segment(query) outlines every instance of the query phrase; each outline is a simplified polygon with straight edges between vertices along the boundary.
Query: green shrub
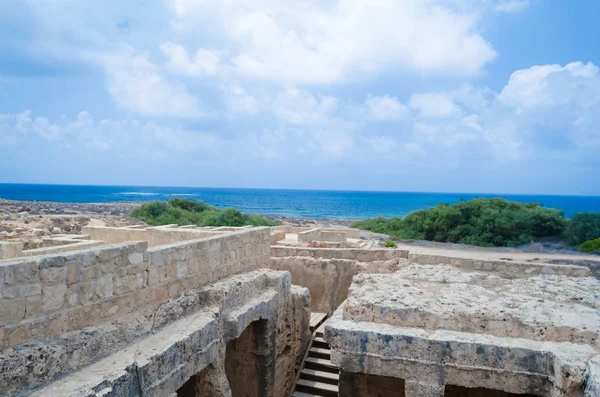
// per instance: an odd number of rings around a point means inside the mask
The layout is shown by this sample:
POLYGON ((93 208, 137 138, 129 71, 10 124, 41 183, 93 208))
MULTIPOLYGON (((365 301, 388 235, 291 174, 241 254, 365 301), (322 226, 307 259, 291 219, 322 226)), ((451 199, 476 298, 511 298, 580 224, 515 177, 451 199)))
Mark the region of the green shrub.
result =
POLYGON ((397 218, 386 219, 382 217, 355 222, 352 227, 369 230, 380 233, 391 234, 403 239, 415 239, 476 245, 483 246, 515 246, 531 243, 535 238, 557 236, 563 232, 565 225, 562 212, 556 209, 544 208, 538 203, 525 204, 498 198, 487 199, 480 198, 467 201, 460 202, 453 205, 441 204, 427 210, 417 210, 406 215, 403 219, 397 218))
POLYGON ((160 202, 156 201, 143 204, 131 212, 131 216, 145 221, 150 225, 155 226, 169 224, 185 225, 212 226, 243 226, 247 225, 258 226, 275 226, 279 223, 270 219, 258 215, 244 214, 232 208, 227 209, 222 211, 201 201, 198 202, 185 199, 175 198, 165 202, 160 202))
POLYGON ((171 206, 183 209, 188 211, 195 212, 201 212, 210 209, 216 209, 208 205, 202 201, 196 201, 187 199, 177 198, 170 199, 168 203, 171 206))
POLYGON ((240 212, 232 208, 229 208, 219 212, 212 214, 206 218, 203 223, 203 226, 230 226, 234 227, 239 226, 243 226, 247 224, 244 215, 240 212))
POLYGON ((590 240, 600 238, 600 213, 579 213, 567 222, 567 225, 564 232, 563 237, 566 243, 575 246, 579 245, 590 240))
POLYGON ((600 251, 600 238, 595 239, 587 241, 578 246, 578 251, 586 253, 590 253, 596 251, 600 251))
POLYGON ((388 248, 396 248, 397 246, 397 244, 390 238, 385 241, 384 246, 388 248))

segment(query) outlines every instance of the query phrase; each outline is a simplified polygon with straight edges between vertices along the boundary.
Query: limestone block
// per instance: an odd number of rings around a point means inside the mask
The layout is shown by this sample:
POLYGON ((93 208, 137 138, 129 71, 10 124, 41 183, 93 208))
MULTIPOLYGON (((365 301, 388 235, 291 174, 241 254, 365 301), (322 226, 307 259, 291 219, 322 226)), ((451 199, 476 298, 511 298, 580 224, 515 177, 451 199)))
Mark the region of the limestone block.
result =
POLYGON ((138 252, 137 252, 130 254, 128 258, 131 265, 132 263, 133 265, 142 263, 144 259, 143 256, 143 254, 138 252))
POLYGON ((5 347, 7 342, 6 337, 6 332, 4 328, 2 327, 0 327, 0 350, 3 350, 5 347))
POLYGON ((176 277, 179 279, 184 277, 187 275, 188 271, 187 263, 185 262, 178 262, 177 265, 176 277))
POLYGON ((29 332, 27 325, 21 325, 8 330, 8 345, 12 347, 17 346, 27 341, 30 337, 29 332))
POLYGON ((25 318, 27 300, 23 299, 14 299, 12 300, 2 300, 0 303, 0 326, 10 324, 15 324, 19 322, 25 318))
POLYGON ((588 375, 584 395, 584 397, 600 397, 600 356, 596 356, 589 362, 587 370, 588 375))
POLYGON ((70 261, 72 262, 68 262, 66 266, 67 270, 66 279, 67 277, 67 284, 69 285, 73 284, 78 283, 82 281, 81 272, 81 263, 80 263, 76 261, 70 261))
POLYGON ((80 330, 87 327, 94 325, 101 320, 102 310, 102 302, 98 302, 90 305, 79 307, 73 310, 69 314, 69 330, 80 330))
POLYGON ((67 267, 61 266, 63 267, 57 267, 43 268, 41 271, 41 282, 44 284, 52 284, 66 281, 67 267))
POLYGON ((57 284, 55 285, 47 285, 42 288, 43 304, 43 311, 47 313, 50 312, 56 311, 62 308, 67 290, 66 284, 57 284))
POLYGON ((55 337, 69 331, 69 317, 67 313, 62 313, 50 318, 49 322, 48 331, 49 337, 55 337))
POLYGON ((113 291, 114 287, 112 274, 108 274, 101 277, 93 283, 94 287, 94 292, 98 298, 103 299, 109 298, 113 296, 113 291))
POLYGON ((18 257, 22 255, 23 243, 17 242, 19 243, 11 242, 0 242, 0 259, 5 259, 14 258, 18 257))
POLYGON ((405 380, 405 397, 444 397, 445 387, 446 386, 435 383, 422 382, 410 380, 405 380))
POLYGON ((4 266, 4 283, 10 285, 20 283, 28 283, 39 282, 39 273, 38 264, 35 260, 31 262, 21 262, 21 263, 4 266))
MULTIPOLYGON (((42 296, 40 295, 27 298, 26 311, 25 318, 39 318, 42 314, 42 296)), ((41 289, 40 292, 41 295, 41 289)))
POLYGON ((153 289, 151 298, 153 302, 157 303, 162 302, 166 300, 168 296, 168 292, 166 287, 164 286, 160 286, 153 289))

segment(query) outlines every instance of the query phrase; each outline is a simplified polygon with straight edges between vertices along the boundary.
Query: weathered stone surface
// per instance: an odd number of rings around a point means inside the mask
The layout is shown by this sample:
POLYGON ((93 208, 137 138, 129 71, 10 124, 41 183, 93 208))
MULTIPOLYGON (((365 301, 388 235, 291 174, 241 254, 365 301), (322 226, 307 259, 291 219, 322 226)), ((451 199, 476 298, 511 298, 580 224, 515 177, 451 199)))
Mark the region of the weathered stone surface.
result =
POLYGON ((43 310, 46 312, 53 312, 58 310, 62 308, 67 290, 66 284, 57 284, 55 285, 47 285, 42 288, 43 304, 43 310))
POLYGON ((54 284, 59 282, 63 282, 66 280, 67 268, 68 267, 63 266, 59 267, 53 267, 45 268, 41 270, 41 275, 40 279, 43 284, 54 284))
POLYGON ((355 275, 361 273, 392 273, 408 263, 403 259, 393 259, 386 261, 370 261, 366 264, 355 260, 314 258, 307 256, 297 256, 295 257, 272 257, 269 265, 270 269, 290 271, 292 278, 292 283, 298 285, 307 287, 310 291, 312 311, 331 313, 346 299, 349 288, 355 275))
POLYGON ((136 252, 131 254, 130 254, 128 258, 130 263, 136 265, 134 264, 139 264, 143 262, 144 258, 142 253, 138 252, 136 252))
POLYGON ((600 292, 600 282, 592 278, 574 278, 552 275, 518 279, 486 273, 464 273, 453 267, 440 265, 430 266, 405 266, 392 275, 356 275, 348 299, 327 323, 325 337, 332 347, 332 361, 348 373, 361 373, 405 379, 405 395, 442 396, 445 385, 496 390, 512 393, 548 396, 571 396, 583 390, 589 360, 598 354, 597 340, 600 333, 600 312, 597 306, 597 296, 600 292))
MULTIPOLYGON (((288 273, 263 270, 230 277, 205 287, 193 294, 189 293, 169 302, 155 313, 154 333, 118 352, 52 384, 32 394, 34 396, 104 396, 104 392, 111 390, 111 395, 170 396, 173 392, 190 385, 187 380, 193 380, 193 390, 213 393, 229 397, 230 380, 225 376, 226 359, 225 346, 232 338, 240 337, 244 330, 259 320, 265 325, 260 334, 255 336, 265 342, 255 354, 259 354, 256 365, 249 368, 245 381, 248 385, 255 379, 261 379, 258 396, 279 397, 289 393, 297 366, 310 337, 308 329, 309 297, 306 289, 291 286, 288 273), (157 324, 164 325, 162 329, 155 328, 157 324)), ((104 341, 103 350, 119 347, 116 339, 108 339, 100 328, 90 333, 86 346, 97 339, 104 341)), ((10 370, 0 376, 8 377, 18 371, 15 360, 11 359, 10 370)), ((43 373, 47 380, 59 373, 56 368, 43 373)), ((89 358, 86 347, 80 346, 81 354, 89 358)), ((52 359, 41 365, 40 370, 54 363, 52 359)), ((82 365, 84 360, 71 361, 69 365, 82 365)), ((61 318, 56 318, 56 327, 60 328, 61 318)), ((23 372, 19 372, 21 377, 31 378, 23 372)), ((16 386, 11 376, 11 389, 16 386)), ((123 339, 130 338, 133 334, 129 333, 123 339)), ((66 365, 62 364, 58 367, 64 369, 66 365)))

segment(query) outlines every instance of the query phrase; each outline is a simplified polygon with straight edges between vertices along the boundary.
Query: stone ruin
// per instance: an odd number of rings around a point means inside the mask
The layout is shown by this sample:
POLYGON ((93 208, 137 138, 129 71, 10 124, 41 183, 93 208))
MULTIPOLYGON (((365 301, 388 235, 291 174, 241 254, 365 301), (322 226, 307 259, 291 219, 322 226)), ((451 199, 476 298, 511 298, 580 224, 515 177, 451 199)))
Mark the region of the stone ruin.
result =
POLYGON ((37 251, 4 248, 0 268, 0 396, 154 396, 181 397, 214 396, 250 397, 363 396, 451 397, 550 396, 587 397, 600 396, 600 346, 600 284, 586 267, 546 263, 524 263, 414 254, 406 250, 371 247, 359 241, 360 232, 349 228, 317 229, 282 227, 205 228, 168 226, 83 227, 80 235, 56 236, 37 251))

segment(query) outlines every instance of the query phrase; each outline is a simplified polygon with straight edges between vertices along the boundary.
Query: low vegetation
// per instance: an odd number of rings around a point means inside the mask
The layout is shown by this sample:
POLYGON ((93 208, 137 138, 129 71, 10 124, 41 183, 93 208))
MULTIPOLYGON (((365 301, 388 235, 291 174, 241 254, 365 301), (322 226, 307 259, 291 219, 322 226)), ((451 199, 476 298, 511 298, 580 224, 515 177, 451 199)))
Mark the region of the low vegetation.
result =
POLYGON ((150 225, 155 226, 169 224, 207 226, 243 226, 247 225, 258 226, 275 226, 279 223, 262 216, 242 213, 236 209, 230 208, 224 210, 220 210, 201 201, 196 201, 178 198, 174 198, 167 202, 161 201, 155 201, 143 204, 130 213, 131 216, 144 221, 150 225))
POLYGON ((402 239, 413 239, 466 244, 481 246, 520 246, 545 237, 562 237, 569 245, 577 245, 586 240, 600 237, 600 214, 591 213, 578 215, 571 220, 565 219, 562 211, 543 207, 538 203, 526 203, 514 202, 499 198, 486 199, 480 198, 449 205, 441 204, 427 210, 420 210, 409 213, 403 218, 374 218, 356 222, 350 226, 375 232, 392 235, 402 239))
POLYGON ((397 244, 390 238, 385 241, 384 246, 388 248, 396 248, 397 246, 397 244))
POLYGON ((578 246, 578 251, 586 253, 599 253, 600 255, 600 238, 595 239, 587 241, 578 246))
POLYGON ((570 245, 579 245, 587 241, 600 238, 600 213, 579 213, 571 219, 568 222, 565 229, 564 236, 565 242, 570 245))

